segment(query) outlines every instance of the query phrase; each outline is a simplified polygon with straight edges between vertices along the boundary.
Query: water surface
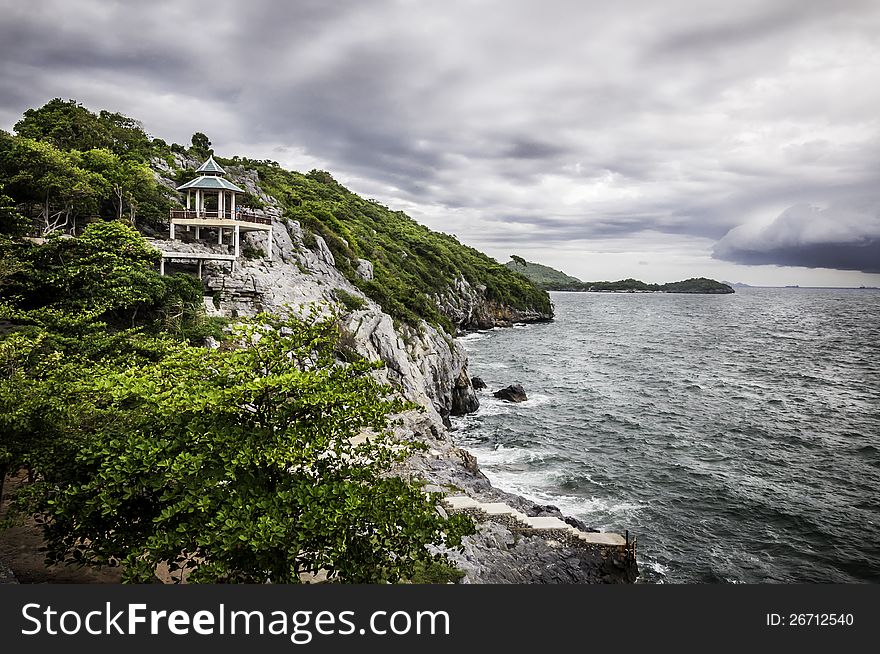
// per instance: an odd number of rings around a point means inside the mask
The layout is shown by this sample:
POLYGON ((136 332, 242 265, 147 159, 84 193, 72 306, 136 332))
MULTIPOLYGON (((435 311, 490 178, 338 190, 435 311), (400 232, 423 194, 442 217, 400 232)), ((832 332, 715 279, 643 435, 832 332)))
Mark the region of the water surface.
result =
POLYGON ((745 289, 730 295, 552 293, 557 315, 555 322, 474 333, 460 339, 469 350, 471 375, 482 376, 491 391, 514 382, 522 383, 531 399, 519 406, 497 401, 484 391, 478 413, 457 420, 456 441, 474 453, 487 476, 500 487, 558 507, 600 529, 635 532, 638 538, 643 579, 655 582, 880 582, 880 292, 868 290, 745 289))

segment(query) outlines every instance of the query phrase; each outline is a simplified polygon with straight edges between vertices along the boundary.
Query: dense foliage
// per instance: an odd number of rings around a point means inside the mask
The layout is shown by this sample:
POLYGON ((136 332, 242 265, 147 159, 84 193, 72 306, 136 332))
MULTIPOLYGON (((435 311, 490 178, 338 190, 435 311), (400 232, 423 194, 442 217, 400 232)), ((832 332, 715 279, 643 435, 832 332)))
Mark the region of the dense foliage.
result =
POLYGON ((318 171, 302 174, 284 170, 275 163, 234 158, 221 160, 224 165, 239 165, 258 170, 261 186, 283 204, 285 217, 299 221, 312 237, 319 235, 325 240, 334 256, 336 265, 350 281, 397 319, 414 324, 422 318, 453 332, 454 327, 438 306, 438 301, 452 293, 456 278, 461 276, 474 287, 484 287, 488 301, 523 309, 533 309, 551 316, 552 308, 547 294, 484 254, 459 242, 454 236, 431 231, 401 212, 393 211, 377 202, 363 199, 340 185, 326 172, 318 171), (367 259, 373 264, 374 279, 365 282, 356 272, 359 258, 367 259))
POLYGON ((418 487, 386 474, 392 463, 409 455, 414 446, 393 442, 384 431, 388 414, 407 408, 369 373, 380 365, 361 359, 343 366, 337 363, 335 352, 339 334, 334 317, 276 317, 263 314, 235 329, 232 348, 208 351, 191 347, 179 347, 157 362, 128 367, 96 366, 72 385, 77 402, 66 430, 78 435, 76 448, 61 466, 46 465, 42 481, 29 489, 30 507, 44 516, 50 557, 98 565, 122 563, 126 581, 149 581, 163 562, 180 578, 201 582, 298 583, 301 574, 326 571, 332 580, 364 583, 398 581, 443 558, 429 554, 425 544, 456 544, 471 525, 460 517, 445 521, 436 510, 437 496, 428 496, 418 487), (359 442, 353 438, 368 428, 374 437, 359 442))
POLYGON ((0 361, 0 477, 25 467, 35 481, 18 494, 17 506, 41 518, 50 559, 92 565, 122 565, 126 581, 152 580, 158 565, 166 562, 177 577, 195 581, 298 582, 301 574, 326 570, 334 580, 353 582, 399 581, 445 565, 425 545, 454 544, 472 527, 467 519, 442 519, 436 508, 439 497, 389 474, 390 465, 413 452, 414 444, 392 442, 385 430, 389 414, 407 408, 371 375, 378 366, 342 350, 335 316, 259 316, 226 335, 226 346, 213 351, 193 345, 211 328, 200 312, 201 286, 190 277, 161 277, 155 270, 157 253, 127 224, 113 221, 90 224, 79 238, 54 236, 42 244, 2 238, 0 361), (373 438, 353 441, 365 428, 373 438))
POLYGON ((38 109, 29 109, 15 126, 15 135, 0 132, 0 191, 26 220, 36 235, 44 236, 57 231, 77 231, 78 222, 100 218, 127 218, 133 226, 139 217, 143 223, 154 224, 165 219, 172 200, 167 190, 158 184, 149 166, 154 157, 167 158, 171 152, 164 142, 151 139, 134 119, 106 111, 95 114, 76 102, 55 99, 38 109))

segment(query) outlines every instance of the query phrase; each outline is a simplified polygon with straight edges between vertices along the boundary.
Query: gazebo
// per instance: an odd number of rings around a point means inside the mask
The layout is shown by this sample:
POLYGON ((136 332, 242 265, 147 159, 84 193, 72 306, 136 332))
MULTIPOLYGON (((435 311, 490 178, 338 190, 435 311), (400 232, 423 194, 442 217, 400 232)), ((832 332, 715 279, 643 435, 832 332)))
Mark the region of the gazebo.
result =
POLYGON ((270 219, 245 210, 237 204, 237 196, 245 193, 244 189, 224 178, 226 171, 210 156, 196 171, 200 176, 176 188, 180 192, 186 192, 186 209, 171 209, 170 214, 170 239, 174 240, 176 227, 185 226, 188 231, 195 226, 195 238, 199 240, 201 227, 218 228, 218 244, 223 244, 224 229, 231 229, 233 236, 234 258, 238 259, 240 252, 240 231, 267 231, 267 255, 271 260, 272 252, 272 227, 270 219))

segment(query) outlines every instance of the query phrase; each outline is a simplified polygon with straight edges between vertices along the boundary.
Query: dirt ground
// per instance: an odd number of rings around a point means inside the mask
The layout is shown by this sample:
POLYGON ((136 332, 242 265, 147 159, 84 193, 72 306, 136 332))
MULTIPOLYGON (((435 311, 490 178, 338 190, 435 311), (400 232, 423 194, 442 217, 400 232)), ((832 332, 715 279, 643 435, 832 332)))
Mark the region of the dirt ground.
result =
MULTIPOLYGON (((12 569, 19 583, 121 583, 121 571, 117 568, 96 569, 71 565, 58 565, 46 566, 45 561, 45 544, 39 528, 31 518, 9 529, 0 529, 0 559, 12 569)), ((24 480, 24 475, 7 478, 3 504, 0 508, 0 518, 5 517, 9 498, 13 495, 24 480)))

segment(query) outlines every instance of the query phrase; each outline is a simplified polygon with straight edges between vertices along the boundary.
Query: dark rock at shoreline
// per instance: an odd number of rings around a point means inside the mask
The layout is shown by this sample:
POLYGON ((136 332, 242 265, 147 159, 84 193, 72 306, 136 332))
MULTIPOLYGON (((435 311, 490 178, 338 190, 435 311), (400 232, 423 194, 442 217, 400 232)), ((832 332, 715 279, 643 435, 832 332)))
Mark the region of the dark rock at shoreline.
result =
POLYGON ((466 370, 462 370, 452 389, 451 398, 451 415, 464 415, 476 411, 479 407, 479 400, 467 375, 466 370))
POLYGON ((482 378, 478 377, 473 377, 471 380, 473 388, 476 390, 481 390, 487 388, 486 384, 482 378))
POLYGON ((496 398, 511 402, 523 402, 528 400, 527 396, 521 384, 513 384, 492 394, 496 397, 496 398))
POLYGON ((587 526, 584 522, 576 518, 569 516, 563 516, 562 518, 564 522, 584 532, 591 533, 600 533, 601 530, 587 526))

